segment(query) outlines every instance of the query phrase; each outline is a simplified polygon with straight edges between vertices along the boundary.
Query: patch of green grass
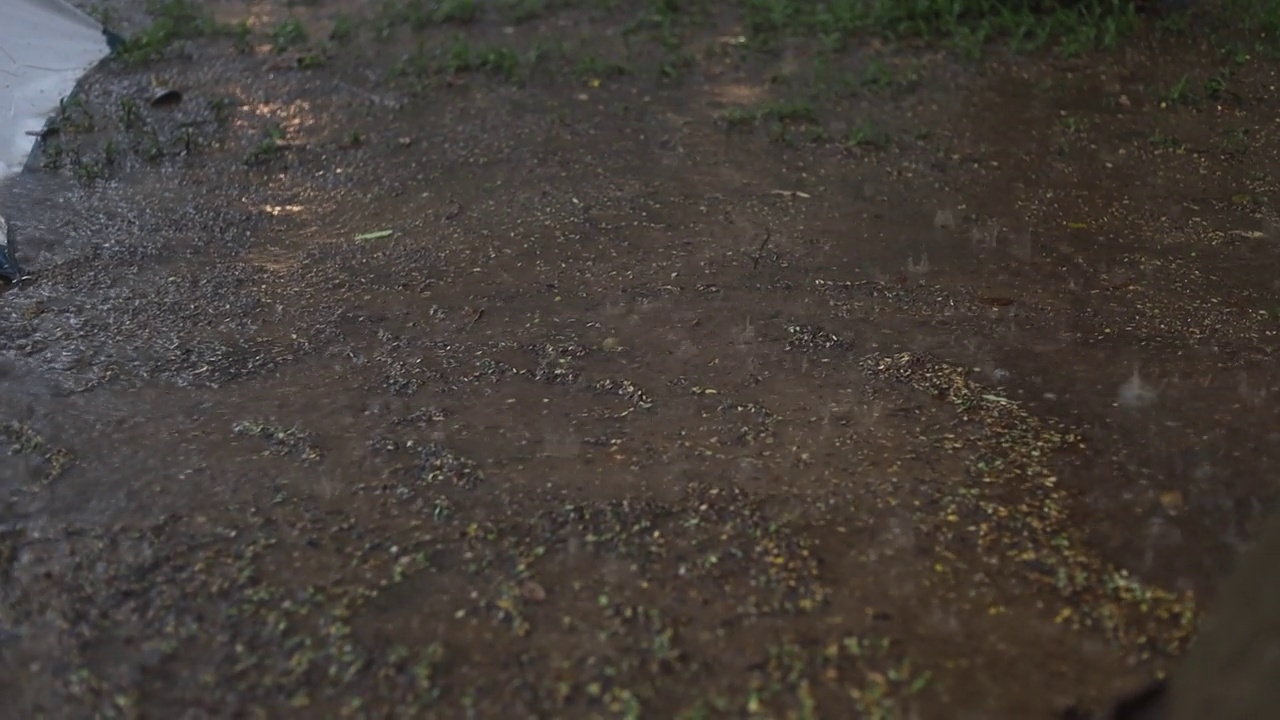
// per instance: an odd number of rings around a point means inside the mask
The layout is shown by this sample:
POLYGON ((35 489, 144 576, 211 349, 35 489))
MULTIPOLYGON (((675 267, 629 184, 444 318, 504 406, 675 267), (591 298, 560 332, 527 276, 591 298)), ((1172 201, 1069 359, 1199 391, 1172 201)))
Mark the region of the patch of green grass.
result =
POLYGON ((1173 105, 1179 105, 1192 104, 1197 103, 1199 99, 1191 90, 1191 74, 1186 74, 1181 77, 1164 95, 1162 99, 1163 103, 1173 105))
POLYGON ((539 17, 546 13, 548 9, 546 0, 504 0, 500 9, 503 17, 512 24, 523 24, 539 17))
POLYGON ((143 118, 139 107, 136 101, 131 98, 124 98, 120 100, 120 123, 123 128, 127 130, 132 130, 141 124, 143 118))
POLYGON ((1159 150, 1169 150, 1174 151, 1178 150, 1182 147, 1182 143, 1175 137, 1167 135, 1156 129, 1148 138, 1148 144, 1159 150))
POLYGON ((421 31, 433 25, 433 14, 427 4, 422 0, 384 0, 376 13, 376 23, 380 32, 384 35, 388 34, 398 27, 405 26, 414 31, 421 31))
POLYGON ((182 152, 189 156, 199 150, 201 144, 194 127, 189 124, 185 124, 181 129, 178 135, 178 142, 182 148, 182 152))
POLYGON ((108 169, 104 161, 85 160, 77 151, 72 151, 69 156, 72 170, 77 179, 85 183, 92 183, 108 178, 108 169))
POLYGON ((345 136, 338 146, 349 149, 358 148, 364 144, 364 136, 359 130, 350 130, 345 136))
MULTIPOLYGON (((823 0, 735 0, 719 4, 704 0, 650 0, 624 33, 629 35, 642 30, 653 33, 661 44, 669 49, 678 47, 690 28, 705 26, 715 8, 736 12, 749 46, 768 50, 787 38, 813 40, 829 51, 843 49, 859 36, 873 35, 893 40, 922 39, 945 43, 965 56, 977 57, 991 44, 1003 44, 1023 52, 1053 47, 1070 56, 1091 50, 1114 48, 1142 22, 1133 0, 823 0)), ((1276 5, 1275 0, 1233 0, 1239 2, 1276 5)))
MULTIPOLYGON (((1205 35, 1207 27, 1242 32, 1280 48, 1280 3, 1275 0, 1218 0, 1212 3, 1192 2, 1189 7, 1173 8, 1156 16, 1139 13, 1137 0, 732 0, 720 3, 705 0, 648 0, 627 31, 652 30, 665 42, 674 42, 683 31, 713 17, 713 9, 736 13, 750 45, 768 49, 787 37, 813 40, 830 50, 844 49, 853 39, 870 34, 894 40, 917 39, 940 41, 966 55, 978 55, 993 43, 1024 52, 1053 47, 1066 56, 1115 47, 1142 24, 1175 33, 1205 35)), ((556 0, 508 0, 537 7, 556 0)), ((1151 0, 1175 5, 1178 0, 1151 0)))
POLYGON ((554 43, 540 42, 524 56, 510 48, 499 46, 485 46, 474 44, 466 35, 459 33, 443 48, 430 50, 426 42, 419 42, 414 52, 403 58, 395 65, 393 73, 398 76, 417 79, 421 81, 440 74, 453 75, 472 73, 481 73, 497 77, 514 84, 523 84, 533 66, 547 57, 554 56, 560 51, 554 43))
POLYGON ((223 96, 209 100, 208 106, 209 110, 218 126, 225 126, 229 121, 236 105, 236 100, 223 96))
POLYGON ((782 36, 818 38, 831 47, 841 47, 854 35, 870 33, 894 39, 925 38, 947 41, 966 54, 975 54, 992 41, 1005 40, 1021 49, 1035 49, 1054 42, 1065 52, 1071 53, 1098 47, 1112 47, 1136 26, 1136 13, 1132 0, 1081 0, 1061 3, 1008 0, 830 0, 821 3, 804 0, 739 0, 748 34, 756 44, 769 45, 782 36))
POLYGON ((304 45, 308 42, 308 33, 302 22, 294 17, 280 22, 272 29, 271 36, 273 48, 277 53, 304 45))
POLYGON ((797 139, 791 128, 795 126, 807 126, 808 131, 804 135, 804 139, 815 142, 826 138, 826 133, 819 123, 820 119, 816 107, 809 101, 788 100, 771 102, 756 106, 730 108, 718 117, 728 130, 753 128, 763 123, 770 123, 769 136, 772 140, 789 144, 797 139))
POLYGON ((877 149, 887 149, 892 143, 892 138, 888 132, 872 122, 865 121, 852 126, 845 135, 844 146, 852 148, 877 149))
POLYGON ((879 58, 873 58, 863 69, 858 83, 864 88, 874 91, 881 91, 890 89, 897 83, 897 77, 892 68, 879 58))
POLYGON ((737 107, 729 109, 720 115, 720 119, 728 128, 742 128, 754 126, 765 121, 773 121, 781 123, 816 124, 819 119, 815 105, 806 101, 778 101, 751 107, 737 107))
POLYGON ((633 35, 644 33, 653 35, 669 57, 668 61, 678 57, 680 61, 672 64, 678 65, 683 62, 685 40, 684 35, 690 28, 700 26, 707 18, 706 8, 697 0, 652 0, 645 10, 622 31, 624 40, 633 35))
POLYGON ((58 139, 54 136, 47 136, 40 141, 41 164, 41 168, 45 170, 57 170, 63 167, 65 162, 67 153, 58 139))
POLYGON ((1210 100, 1217 101, 1233 97, 1238 97, 1230 87, 1234 73, 1231 67, 1225 67, 1216 74, 1205 80, 1204 85, 1205 96, 1210 100))
POLYGON ((819 119, 817 108, 809 101, 782 101, 765 105, 761 110, 763 117, 777 121, 807 124, 817 123, 819 119))
POLYGON ((38 433, 26 424, 13 421, 0 421, 0 449, 7 445, 8 455, 32 454, 41 458, 44 466, 43 483, 51 482, 59 477, 75 463, 75 456, 68 450, 51 445, 38 433))
POLYGON ((221 30, 209 11, 197 0, 150 0, 146 8, 153 19, 151 25, 126 40, 118 55, 127 61, 141 63, 157 58, 176 41, 210 35, 221 30))
POLYGON ((1061 128, 1067 133, 1071 135, 1078 135, 1084 133, 1088 127, 1088 122, 1080 116, 1071 114, 1067 114, 1060 117, 1058 123, 1061 128))
POLYGON ((394 76, 423 78, 434 73, 434 61, 427 50, 425 42, 419 40, 413 52, 403 57, 392 66, 390 74, 394 76))
POLYGON ((583 55, 576 64, 576 72, 580 77, 587 78, 605 79, 611 77, 616 77, 630 74, 631 70, 627 65, 607 60, 594 55, 583 55))
POLYGON ((1261 44, 1273 50, 1280 44, 1280 3, 1273 0, 1219 0, 1214 17, 1218 23, 1228 23, 1243 30, 1248 34, 1259 38, 1261 44))
POLYGON ((98 21, 103 27, 111 27, 113 24, 114 16, 110 8, 105 6, 100 2, 95 2, 87 8, 86 12, 91 17, 98 21))
POLYGON ((854 95, 856 87, 853 75, 838 64, 830 53, 819 53, 814 58, 810 66, 812 71, 811 77, 813 86, 827 93, 839 96, 854 95))
POLYGON ((473 22, 479 18, 483 5, 473 0, 383 0, 375 15, 375 24, 383 35, 388 34, 398 27, 404 26, 415 32, 419 32, 431 27, 444 24, 464 24, 473 22))
POLYGON ((253 30, 247 19, 223 28, 227 35, 231 37, 233 43, 233 47, 240 53, 249 53, 253 48, 252 42, 253 30))
POLYGON ((670 81, 677 80, 683 76, 686 71, 695 66, 697 60, 689 53, 673 50, 669 50, 663 57, 658 66, 658 74, 660 79, 670 81))
POLYGON ((286 140, 286 134, 283 128, 277 124, 268 127, 262 140, 251 148, 245 159, 246 165, 255 165, 263 163, 281 155, 289 146, 286 140))
POLYGON ((143 140, 140 150, 143 158, 150 162, 155 162, 165 157, 166 153, 164 145, 158 134, 154 128, 148 130, 143 140))
POLYGON ((474 21, 478 16, 479 12, 475 0, 439 0, 432 17, 436 23, 468 23, 474 21))
POLYGON ((545 37, 537 39, 532 48, 524 54, 524 66, 522 70, 523 77, 527 77, 536 69, 546 64, 565 61, 569 54, 566 42, 561 39, 553 37, 545 37))
POLYGON ((328 36, 330 41, 336 43, 342 43, 348 41, 355 35, 356 29, 355 21, 349 16, 344 14, 340 14, 334 20, 333 25, 328 36))
POLYGON ((328 61, 328 57, 323 51, 313 51, 302 55, 297 60, 297 68, 305 70, 314 69, 325 66, 328 61))
POLYGON ((745 107, 734 107, 720 114, 719 119, 723 123, 730 129, 752 127, 758 124, 761 119, 761 114, 758 109, 745 107))
POLYGON ((1241 157, 1248 153, 1250 146, 1251 129, 1247 127, 1239 127, 1221 131, 1219 143, 1222 151, 1229 156, 1241 157))
POLYGON ((59 132, 71 134, 80 134, 93 132, 97 127, 96 117, 80 95, 73 95, 60 101, 59 110, 53 123, 59 132))
POLYGON ((255 438, 265 441, 268 446, 268 453, 279 455, 297 455, 305 462, 313 462, 319 459, 322 453, 319 447, 314 444, 312 434, 293 426, 283 426, 267 421, 255 419, 248 419, 233 423, 232 430, 236 436, 255 438))
POLYGON ((523 78, 523 65, 519 54, 509 48, 501 47, 487 47, 473 46, 465 36, 458 36, 445 52, 442 68, 447 73, 456 74, 472 72, 482 72, 500 77, 509 82, 520 82, 523 78))
POLYGON ((1209 38, 1211 44, 1233 57, 1237 64, 1243 64, 1254 55, 1265 55, 1273 58, 1280 54, 1280 3, 1275 0, 1216 0, 1212 2, 1190 2, 1191 11, 1185 12, 1171 12, 1159 18, 1155 26, 1162 36, 1192 37, 1198 40, 1209 38))

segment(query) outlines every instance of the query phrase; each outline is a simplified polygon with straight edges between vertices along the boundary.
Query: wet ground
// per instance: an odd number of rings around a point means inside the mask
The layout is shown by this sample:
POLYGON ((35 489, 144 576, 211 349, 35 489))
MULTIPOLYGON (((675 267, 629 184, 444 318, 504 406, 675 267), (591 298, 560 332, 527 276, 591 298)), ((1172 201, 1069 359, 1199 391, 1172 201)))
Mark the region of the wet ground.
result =
POLYGON ((376 3, 322 1, 300 4, 210 2, 217 28, 171 2, 149 17, 134 2, 103 2, 114 25, 143 39, 93 73, 63 110, 34 171, 2 190, 20 258, 37 278, 0 294, 0 434, 13 450, 0 466, 0 696, 11 717, 684 717, 1051 718, 1070 706, 1098 709, 1179 657, 1231 556, 1251 537, 1275 494, 1278 300, 1276 79, 1267 53, 1246 35, 1173 32, 1146 21, 1119 48, 1078 55, 989 51, 979 62, 938 44, 864 39, 833 49, 693 4, 509 3, 376 3), (151 106, 155 85, 182 90, 182 102, 151 106))

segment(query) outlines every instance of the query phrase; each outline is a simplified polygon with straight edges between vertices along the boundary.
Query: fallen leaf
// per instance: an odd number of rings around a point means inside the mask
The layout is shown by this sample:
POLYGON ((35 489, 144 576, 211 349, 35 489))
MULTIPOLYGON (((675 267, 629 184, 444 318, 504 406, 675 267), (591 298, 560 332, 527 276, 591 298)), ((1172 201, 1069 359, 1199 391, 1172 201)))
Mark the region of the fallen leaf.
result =
POLYGON ((532 602, 541 602, 545 600, 547 596, 545 589, 540 584, 530 579, 522 584, 520 590, 521 596, 526 600, 532 602))

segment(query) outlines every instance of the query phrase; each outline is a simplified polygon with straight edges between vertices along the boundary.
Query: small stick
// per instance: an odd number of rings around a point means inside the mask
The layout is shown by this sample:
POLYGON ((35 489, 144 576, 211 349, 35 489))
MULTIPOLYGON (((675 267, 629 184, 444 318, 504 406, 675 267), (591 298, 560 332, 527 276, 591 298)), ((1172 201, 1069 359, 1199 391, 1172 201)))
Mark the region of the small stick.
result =
POLYGON ((480 308, 475 314, 467 326, 469 328, 474 326, 482 317, 484 313, 484 308, 480 308))
POLYGON ((765 228, 765 235, 754 255, 752 259, 752 263, 753 269, 758 269, 762 254, 771 239, 771 231, 770 227, 766 225, 765 228))

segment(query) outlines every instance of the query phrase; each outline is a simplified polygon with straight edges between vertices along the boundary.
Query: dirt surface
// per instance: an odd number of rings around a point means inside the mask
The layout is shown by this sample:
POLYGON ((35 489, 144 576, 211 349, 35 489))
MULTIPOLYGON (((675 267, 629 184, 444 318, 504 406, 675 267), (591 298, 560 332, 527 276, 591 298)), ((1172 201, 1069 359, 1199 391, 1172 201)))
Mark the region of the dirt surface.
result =
POLYGON ((768 34, 764 15, 707 9, 769 4, 517 2, 470 3, 208 2, 217 25, 178 2, 151 9, 120 0, 98 6, 133 43, 90 75, 62 111, 34 170, 0 190, 21 261, 37 278, 0 293, 0 474, 0 711, 16 718, 175 717, 1051 718, 1067 708, 1094 709, 1166 668, 1185 648, 1217 581, 1275 497, 1278 288, 1276 75, 1268 50, 1205 19, 1194 36, 1144 18, 1119 48, 1078 55, 993 49, 975 61, 949 44, 768 34), (156 86, 181 90, 181 102, 151 105, 156 86))
POLYGON ((1237 560, 1237 567, 1222 585, 1212 611, 1200 625, 1196 640, 1170 680, 1170 704, 1177 711, 1169 717, 1176 720, 1210 717, 1247 719, 1267 717, 1280 705, 1280 690, 1273 681, 1280 671, 1280 615, 1274 600, 1280 593, 1275 566, 1280 553, 1280 523, 1272 519, 1259 534, 1252 547, 1237 560))

